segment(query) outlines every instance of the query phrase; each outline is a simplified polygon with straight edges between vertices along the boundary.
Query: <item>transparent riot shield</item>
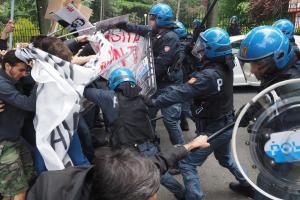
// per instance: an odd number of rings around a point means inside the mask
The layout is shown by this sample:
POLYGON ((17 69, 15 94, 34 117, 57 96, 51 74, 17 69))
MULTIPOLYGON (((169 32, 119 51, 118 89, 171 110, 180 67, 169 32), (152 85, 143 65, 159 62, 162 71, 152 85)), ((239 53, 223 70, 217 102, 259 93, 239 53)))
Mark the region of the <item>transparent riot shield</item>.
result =
POLYGON ((233 130, 232 147, 234 158, 240 171, 250 184, 260 193, 271 199, 300 199, 300 79, 294 79, 278 83, 264 90, 254 97, 249 103, 245 105, 237 119, 233 130))

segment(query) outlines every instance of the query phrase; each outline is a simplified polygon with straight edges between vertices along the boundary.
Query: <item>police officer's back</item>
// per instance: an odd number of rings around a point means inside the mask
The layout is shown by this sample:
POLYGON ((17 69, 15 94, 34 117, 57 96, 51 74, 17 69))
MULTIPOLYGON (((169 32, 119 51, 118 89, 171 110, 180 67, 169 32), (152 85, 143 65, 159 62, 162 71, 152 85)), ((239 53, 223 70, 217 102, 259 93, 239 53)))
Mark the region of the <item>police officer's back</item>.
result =
POLYGON ((100 106, 106 116, 107 116, 112 134, 111 139, 112 145, 116 147, 123 146, 133 146, 136 144, 141 144, 148 141, 151 142, 154 140, 154 135, 148 114, 147 106, 145 105, 141 96, 140 95, 141 88, 137 85, 133 73, 129 69, 123 68, 119 68, 112 72, 109 78, 109 86, 110 90, 97 89, 93 88, 86 88, 84 94, 86 98, 100 106))

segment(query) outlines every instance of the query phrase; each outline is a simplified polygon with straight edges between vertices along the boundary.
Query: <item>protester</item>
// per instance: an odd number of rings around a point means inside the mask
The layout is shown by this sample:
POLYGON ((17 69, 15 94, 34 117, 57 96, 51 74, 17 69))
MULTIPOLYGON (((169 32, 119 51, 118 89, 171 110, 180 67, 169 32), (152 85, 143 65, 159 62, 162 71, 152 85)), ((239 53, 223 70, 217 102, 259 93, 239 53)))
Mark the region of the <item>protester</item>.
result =
POLYGON ((22 88, 18 83, 19 80, 26 75, 27 64, 17 58, 14 49, 6 53, 2 61, 2 69, 0 69, 0 98, 5 104, 5 109, 0 114, 0 125, 1 123, 0 135, 0 192, 6 200, 13 198, 16 200, 25 200, 25 195, 30 183, 33 179, 35 175, 33 167, 33 162, 29 151, 21 138, 22 128, 24 125, 24 120, 26 116, 26 111, 35 111, 36 86, 33 89, 30 96, 23 95, 22 88))
POLYGON ((88 168, 82 168, 70 167, 63 170, 46 172, 40 175, 35 184, 29 192, 26 200, 51 200, 55 199, 74 200, 156 200, 158 191, 160 186, 160 175, 164 174, 170 167, 187 155, 188 152, 196 148, 205 148, 209 146, 206 136, 199 136, 189 143, 181 146, 172 147, 166 154, 159 154, 150 160, 128 149, 113 150, 100 148, 96 154, 94 165, 88 168))
MULTIPOLYGON (((34 43, 35 47, 40 48, 40 49, 60 58, 69 62, 72 60, 73 56, 72 52, 69 49, 61 40, 53 37, 41 37, 36 39, 34 43)), ((81 145, 79 137, 77 132, 75 131, 69 148, 68 151, 69 156, 70 156, 72 161, 75 166, 88 165, 90 164, 86 157, 83 153, 84 150, 81 149, 81 145)), ((35 166, 38 173, 40 173, 46 170, 46 167, 44 162, 40 154, 36 148, 35 155, 35 166)), ((88 140, 82 140, 85 141, 90 141, 90 135, 85 135, 81 137, 89 137, 88 140)), ((86 146, 88 145, 92 145, 90 142, 89 144, 85 144, 86 146)))
POLYGON ((6 50, 8 49, 7 44, 7 39, 9 35, 10 32, 11 34, 14 30, 14 22, 11 20, 9 20, 2 32, 1 34, 0 41, 0 50, 6 50))

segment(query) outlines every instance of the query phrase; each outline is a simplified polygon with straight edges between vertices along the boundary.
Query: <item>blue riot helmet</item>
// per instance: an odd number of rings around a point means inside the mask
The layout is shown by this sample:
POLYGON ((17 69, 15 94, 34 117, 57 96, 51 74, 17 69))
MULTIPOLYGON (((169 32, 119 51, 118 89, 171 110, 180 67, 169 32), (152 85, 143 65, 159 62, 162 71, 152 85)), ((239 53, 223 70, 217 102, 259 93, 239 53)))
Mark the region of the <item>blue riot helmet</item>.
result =
POLYGON ((180 39, 185 38, 187 37, 187 33, 188 34, 186 29, 183 23, 178 21, 177 20, 176 25, 178 28, 174 29, 174 31, 178 36, 180 39))
POLYGON ((232 16, 230 19, 229 23, 232 24, 238 24, 238 17, 236 16, 232 16))
POLYGON ((256 64, 265 65, 265 67, 271 67, 270 62, 271 60, 277 69, 283 69, 291 60, 294 56, 294 50, 291 46, 287 37, 277 28, 270 26, 261 26, 255 28, 248 33, 245 38, 241 43, 239 52, 237 56, 241 62, 255 62, 256 64))
POLYGON ((193 27, 195 28, 199 28, 201 26, 202 22, 202 20, 198 19, 194 19, 193 22, 193 27))
POLYGON ((285 19, 282 19, 277 21, 272 25, 275 27, 281 30, 290 40, 293 39, 294 35, 294 27, 293 23, 289 20, 285 19))
POLYGON ((204 56, 208 58, 209 59, 211 59, 232 54, 232 49, 229 36, 227 32, 221 28, 215 27, 216 28, 211 28, 200 34, 192 52, 194 56, 195 56, 201 60, 204 56))
POLYGON ((169 5, 160 3, 155 5, 150 9, 149 15, 150 19, 152 19, 156 21, 156 23, 157 27, 161 27, 175 25, 173 10, 172 9, 169 5))
POLYGON ((119 69, 115 69, 110 75, 108 81, 108 85, 109 89, 114 90, 122 83, 127 82, 129 82, 135 85, 136 85, 136 82, 135 77, 133 73, 130 69, 126 68, 117 68, 119 69))

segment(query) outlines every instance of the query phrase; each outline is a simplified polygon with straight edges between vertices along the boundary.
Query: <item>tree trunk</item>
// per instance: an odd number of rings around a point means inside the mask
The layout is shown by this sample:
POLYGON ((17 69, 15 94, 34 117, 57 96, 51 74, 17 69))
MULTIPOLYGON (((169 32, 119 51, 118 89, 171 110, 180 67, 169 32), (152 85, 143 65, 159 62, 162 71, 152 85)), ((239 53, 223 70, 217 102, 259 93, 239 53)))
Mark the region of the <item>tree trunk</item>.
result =
POLYGON ((48 1, 46 0, 36 0, 37 9, 38 19, 39 26, 41 34, 47 34, 50 26, 50 20, 48 20, 44 18, 46 10, 47 10, 48 1))
MULTIPOLYGON (((208 28, 212 27, 217 26, 218 14, 218 2, 217 2, 209 16, 207 22, 206 27, 208 28)), ((209 0, 208 3, 207 10, 208 10, 210 5, 212 4, 214 0, 209 0)))
POLYGON ((177 8, 176 15, 176 21, 179 21, 179 17, 181 4, 181 0, 178 0, 177 8))

